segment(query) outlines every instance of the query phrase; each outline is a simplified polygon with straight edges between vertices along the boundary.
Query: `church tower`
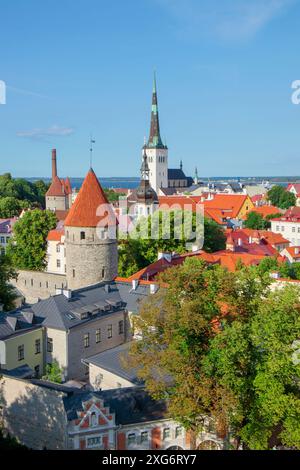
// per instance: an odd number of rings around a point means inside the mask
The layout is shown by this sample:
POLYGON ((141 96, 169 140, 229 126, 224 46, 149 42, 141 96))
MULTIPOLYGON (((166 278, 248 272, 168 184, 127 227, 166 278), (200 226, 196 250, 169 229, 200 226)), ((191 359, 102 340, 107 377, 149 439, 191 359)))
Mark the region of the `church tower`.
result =
POLYGON ((117 241, 116 236, 113 240, 109 238, 109 227, 115 223, 115 219, 113 211, 99 182, 93 170, 90 169, 85 179, 76 199, 73 204, 65 221, 66 270, 67 283, 68 289, 77 289, 96 284, 103 281, 109 281, 115 278, 118 272, 118 260, 117 241))
POLYGON ((150 135, 148 141, 143 148, 146 152, 147 160, 149 167, 149 177, 150 185, 158 195, 159 188, 168 188, 168 149, 166 145, 164 145, 161 139, 160 132, 158 109, 157 91, 156 84, 156 79, 154 75, 152 98, 151 124, 150 131, 150 135))
POLYGON ((149 174, 150 172, 147 160, 146 150, 144 149, 142 166, 141 167, 141 181, 136 193, 137 201, 135 205, 135 216, 138 218, 142 216, 146 217, 153 214, 159 207, 159 203, 157 195, 153 188, 151 186, 149 180, 149 174))

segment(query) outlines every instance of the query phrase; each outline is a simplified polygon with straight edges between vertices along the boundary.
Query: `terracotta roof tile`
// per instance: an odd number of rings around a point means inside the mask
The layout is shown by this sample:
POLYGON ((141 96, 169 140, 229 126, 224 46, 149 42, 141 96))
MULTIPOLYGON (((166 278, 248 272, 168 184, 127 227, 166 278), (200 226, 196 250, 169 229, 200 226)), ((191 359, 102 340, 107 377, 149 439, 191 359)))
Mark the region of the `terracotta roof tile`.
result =
POLYGON ((103 224, 103 226, 110 226, 116 223, 114 212, 111 205, 109 204, 105 194, 93 170, 90 169, 72 206, 65 221, 65 226, 82 227, 96 227, 103 224), (101 205, 104 205, 102 214, 97 216, 97 211, 101 210, 101 205))
POLYGON ((58 176, 55 176, 46 194, 46 196, 64 196, 66 195, 64 185, 58 176))

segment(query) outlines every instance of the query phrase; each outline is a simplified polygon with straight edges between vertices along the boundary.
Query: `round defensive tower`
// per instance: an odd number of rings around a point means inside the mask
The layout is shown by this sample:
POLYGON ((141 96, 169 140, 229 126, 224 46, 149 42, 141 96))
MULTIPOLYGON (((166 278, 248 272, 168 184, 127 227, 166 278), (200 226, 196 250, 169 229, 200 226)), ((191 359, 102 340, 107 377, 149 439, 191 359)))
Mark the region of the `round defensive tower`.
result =
POLYGON ((115 218, 112 209, 98 180, 93 170, 90 169, 74 202, 65 221, 66 270, 67 284, 69 289, 77 289, 89 286, 105 281, 109 281, 115 278, 118 272, 118 256, 117 241, 116 237, 109 239, 110 229, 115 222, 115 218))

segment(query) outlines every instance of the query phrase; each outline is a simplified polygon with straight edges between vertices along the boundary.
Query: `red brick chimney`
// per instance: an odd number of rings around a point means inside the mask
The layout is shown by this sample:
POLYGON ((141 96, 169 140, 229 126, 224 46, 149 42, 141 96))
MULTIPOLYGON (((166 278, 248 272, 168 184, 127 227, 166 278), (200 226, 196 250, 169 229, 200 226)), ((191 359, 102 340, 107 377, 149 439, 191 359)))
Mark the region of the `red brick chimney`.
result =
POLYGON ((56 149, 53 149, 52 152, 52 181, 54 181, 54 180, 57 175, 57 168, 56 153, 56 149))

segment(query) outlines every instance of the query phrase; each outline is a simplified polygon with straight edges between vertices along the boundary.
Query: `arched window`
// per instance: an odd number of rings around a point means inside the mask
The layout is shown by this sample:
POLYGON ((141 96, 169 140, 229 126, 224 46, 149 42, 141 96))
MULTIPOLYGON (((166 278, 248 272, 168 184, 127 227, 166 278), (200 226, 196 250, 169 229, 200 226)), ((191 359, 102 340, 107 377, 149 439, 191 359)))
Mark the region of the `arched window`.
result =
POLYGON ((95 412, 92 412, 91 417, 91 426, 93 427, 97 426, 98 422, 97 424, 97 416, 95 412))

